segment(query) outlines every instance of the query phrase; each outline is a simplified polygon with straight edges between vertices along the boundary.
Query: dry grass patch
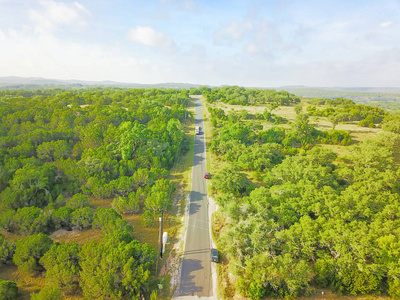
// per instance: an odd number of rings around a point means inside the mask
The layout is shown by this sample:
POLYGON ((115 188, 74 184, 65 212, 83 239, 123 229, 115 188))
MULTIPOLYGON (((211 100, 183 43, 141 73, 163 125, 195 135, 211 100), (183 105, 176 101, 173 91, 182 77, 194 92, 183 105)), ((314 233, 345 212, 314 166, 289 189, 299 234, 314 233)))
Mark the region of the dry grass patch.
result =
POLYGON ((16 266, 1 266, 0 271, 0 278, 4 280, 8 280, 15 281, 17 284, 19 293, 19 297, 17 299, 25 300, 30 300, 30 294, 39 292, 45 285, 45 278, 40 276, 36 277, 31 276, 19 271, 16 266))
POLYGON ((91 209, 92 207, 95 211, 98 207, 101 207, 105 209, 107 209, 111 208, 111 203, 113 199, 109 199, 97 198, 93 197, 90 199, 91 209))
POLYGON ((70 243, 75 242, 81 245, 91 241, 100 241, 105 234, 104 232, 98 229, 90 229, 83 231, 75 230, 69 231, 62 229, 57 231, 56 231, 49 235, 53 240, 55 242, 66 243, 70 243))

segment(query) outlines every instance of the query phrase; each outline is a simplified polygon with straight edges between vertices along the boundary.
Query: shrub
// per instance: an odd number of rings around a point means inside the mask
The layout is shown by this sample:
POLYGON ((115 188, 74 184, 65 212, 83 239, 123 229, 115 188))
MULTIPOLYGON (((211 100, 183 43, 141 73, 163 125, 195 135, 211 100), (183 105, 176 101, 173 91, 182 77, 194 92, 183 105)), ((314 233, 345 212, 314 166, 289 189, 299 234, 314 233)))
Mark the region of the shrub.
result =
POLYGON ((13 281, 0 280, 0 300, 12 300, 17 298, 18 292, 18 288, 15 282, 13 281))

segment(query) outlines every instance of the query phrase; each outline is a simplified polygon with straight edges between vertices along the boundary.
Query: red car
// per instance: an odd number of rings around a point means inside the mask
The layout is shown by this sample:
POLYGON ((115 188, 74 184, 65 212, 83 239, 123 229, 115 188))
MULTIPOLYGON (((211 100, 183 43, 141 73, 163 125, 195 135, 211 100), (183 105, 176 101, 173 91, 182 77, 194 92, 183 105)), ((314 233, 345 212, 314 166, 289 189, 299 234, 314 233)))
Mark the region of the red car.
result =
POLYGON ((206 172, 204 176, 205 179, 210 179, 211 177, 210 173, 208 172, 206 172))

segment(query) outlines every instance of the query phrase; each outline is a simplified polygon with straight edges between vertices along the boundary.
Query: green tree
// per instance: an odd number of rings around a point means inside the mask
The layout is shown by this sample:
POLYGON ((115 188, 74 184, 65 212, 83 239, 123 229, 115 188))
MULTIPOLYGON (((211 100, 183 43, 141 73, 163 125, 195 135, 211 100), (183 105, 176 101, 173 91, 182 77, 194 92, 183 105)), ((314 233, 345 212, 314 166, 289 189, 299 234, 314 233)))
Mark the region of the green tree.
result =
POLYGON ((79 248, 77 243, 71 243, 63 244, 55 243, 44 255, 40 260, 40 264, 43 265, 46 270, 46 281, 51 283, 61 290, 67 293, 75 291, 79 286, 79 273, 80 269, 79 262, 79 248))
POLYGON ((15 282, 13 281, 9 281, 0 279, 0 300, 12 300, 17 298, 18 294, 18 288, 15 282))
POLYGON ((17 210, 14 216, 14 222, 16 229, 19 233, 26 234, 32 234, 41 232, 46 233, 50 231, 51 216, 44 213, 42 209, 35 207, 25 207, 17 210))
POLYGON ((122 218, 115 210, 111 208, 109 209, 105 209, 98 207, 94 216, 93 221, 92 227, 94 228, 101 229, 108 233, 111 233, 116 230, 125 230, 130 232, 133 231, 133 227, 127 223, 127 221, 122 218))
POLYGON ((76 209, 90 206, 89 197, 81 193, 78 193, 74 195, 73 196, 66 204, 66 207, 74 209, 76 209))
POLYGON ((335 114, 333 115, 328 116, 328 121, 332 123, 332 129, 336 129, 334 128, 339 124, 340 120, 340 118, 336 115, 335 114))
POLYGON ((171 195, 175 190, 175 186, 171 181, 164 179, 160 179, 153 185, 147 197, 144 202, 146 207, 147 208, 153 211, 165 210, 171 203, 171 195))
POLYGON ((0 232, 0 265, 5 265, 10 264, 12 263, 12 259, 15 252, 15 246, 16 248, 15 242, 7 242, 2 234, 0 232))
POLYGON ((82 288, 85 299, 115 299, 130 298, 137 299, 142 295, 148 297, 151 291, 152 278, 151 271, 154 265, 155 253, 153 248, 145 244, 141 244, 137 241, 133 241, 129 243, 107 239, 99 243, 91 242, 84 244, 79 255, 82 269, 80 272, 81 279, 80 284, 82 288))
POLYGON ((8 187, 1 193, 0 197, 5 208, 14 210, 26 206, 34 206, 41 207, 47 204, 51 199, 51 193, 55 186, 55 166, 47 164, 39 167, 29 163, 23 167, 15 171, 14 177, 10 182, 10 187, 8 187))
POLYGON ((220 191, 226 193, 231 193, 238 196, 250 192, 253 188, 251 181, 247 177, 244 173, 239 173, 236 169, 230 168, 225 168, 218 173, 214 176, 215 188, 220 191))
POLYGON ((31 296, 31 300, 61 300, 62 298, 61 290, 56 286, 52 285, 45 287, 37 293, 32 293, 31 296))
POLYGON ((93 219, 93 210, 89 207, 85 207, 75 210, 71 215, 71 221, 72 227, 81 230, 88 229, 92 227, 93 219))
POLYGON ((66 159, 71 155, 71 150, 70 146, 67 141, 61 140, 57 141, 54 141, 42 143, 42 144, 38 146, 36 151, 37 153, 38 158, 46 162, 52 162, 56 160, 61 158, 66 159))
POLYGON ((303 105, 301 104, 297 104, 296 106, 295 104, 294 110, 296 114, 297 115, 301 114, 303 109, 303 105))
POLYGON ((31 235, 21 239, 17 241, 16 245, 16 249, 13 258, 14 263, 18 266, 18 269, 32 274, 42 271, 43 269, 39 262, 41 258, 51 247, 53 243, 52 239, 48 237, 42 233, 38 233, 40 234, 31 235))
POLYGON ((52 212, 51 216, 55 231, 56 230, 58 230, 62 228, 65 229, 70 230, 72 227, 72 213, 75 211, 71 208, 67 207, 62 207, 60 208, 52 211, 52 212))

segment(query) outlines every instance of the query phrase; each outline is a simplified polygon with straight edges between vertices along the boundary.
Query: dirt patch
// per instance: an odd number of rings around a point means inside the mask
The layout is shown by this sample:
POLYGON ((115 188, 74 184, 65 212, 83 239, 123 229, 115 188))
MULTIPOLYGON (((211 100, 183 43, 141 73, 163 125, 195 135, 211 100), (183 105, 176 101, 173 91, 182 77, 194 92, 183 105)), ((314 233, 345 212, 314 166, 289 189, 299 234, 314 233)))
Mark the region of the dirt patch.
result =
POLYGON ((99 241, 105 235, 102 231, 94 229, 85 230, 85 231, 74 230, 70 231, 62 229, 61 229, 54 232, 50 235, 49 235, 53 240, 55 242, 62 242, 67 243, 76 242, 80 245, 92 241, 99 241))

